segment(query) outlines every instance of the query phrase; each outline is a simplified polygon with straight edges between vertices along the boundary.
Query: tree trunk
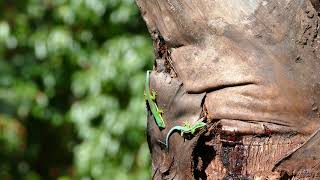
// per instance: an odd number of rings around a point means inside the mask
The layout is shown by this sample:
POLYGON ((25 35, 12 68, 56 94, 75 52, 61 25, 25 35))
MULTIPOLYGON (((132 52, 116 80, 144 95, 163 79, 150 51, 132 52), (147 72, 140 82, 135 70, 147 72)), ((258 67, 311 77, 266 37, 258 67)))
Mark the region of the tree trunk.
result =
POLYGON ((315 179, 320 178, 320 126, 318 106, 320 102, 320 58, 319 18, 318 14, 319 0, 244 0, 136 0, 154 42, 156 60, 150 79, 150 87, 157 92, 156 103, 163 112, 166 128, 160 129, 157 125, 151 112, 149 110, 147 133, 149 146, 152 157, 153 179, 315 179), (207 123, 205 128, 197 130, 195 134, 187 133, 183 135, 174 132, 169 139, 167 148, 162 144, 171 128, 178 125, 182 126, 185 120, 192 125, 200 121, 207 123))

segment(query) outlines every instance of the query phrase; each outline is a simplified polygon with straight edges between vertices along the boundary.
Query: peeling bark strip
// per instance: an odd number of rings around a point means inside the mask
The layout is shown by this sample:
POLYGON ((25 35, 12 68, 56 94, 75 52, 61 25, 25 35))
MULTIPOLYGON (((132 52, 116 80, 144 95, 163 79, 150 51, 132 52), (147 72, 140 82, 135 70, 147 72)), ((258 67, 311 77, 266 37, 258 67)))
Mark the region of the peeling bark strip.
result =
POLYGON ((164 111, 163 116, 166 122, 167 127, 161 131, 156 125, 151 114, 148 114, 148 123, 147 136, 152 159, 153 179, 320 179, 320 113, 318 107, 320 103, 320 55, 319 16, 320 0, 147 0, 136 0, 153 39, 156 59, 150 82, 151 88, 157 91, 157 105, 164 111), (169 142, 170 148, 168 153, 159 142, 164 140, 170 129, 187 121, 192 125, 204 116, 207 127, 193 136, 182 137, 177 133, 172 134, 169 142))
POLYGON ((320 145, 320 130, 317 130, 303 145, 291 152, 285 157, 279 161, 278 162, 275 167, 277 170, 285 173, 291 176, 297 176, 305 178, 320 178, 320 153, 319 149, 320 145))

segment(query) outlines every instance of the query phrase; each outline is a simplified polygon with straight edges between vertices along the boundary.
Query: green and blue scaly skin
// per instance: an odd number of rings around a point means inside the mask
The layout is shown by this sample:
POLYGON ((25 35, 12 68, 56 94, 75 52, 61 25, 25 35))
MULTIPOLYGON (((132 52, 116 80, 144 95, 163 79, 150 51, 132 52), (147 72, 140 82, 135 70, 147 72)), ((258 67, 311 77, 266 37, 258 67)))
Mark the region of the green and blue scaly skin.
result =
POLYGON ((154 90, 150 90, 150 71, 147 71, 146 75, 145 86, 145 99, 147 102, 151 111, 151 112, 155 119, 156 123, 157 124, 159 128, 165 128, 165 123, 163 118, 161 114, 162 112, 158 107, 155 101, 156 97, 156 92, 154 90))
POLYGON ((170 129, 166 137, 165 143, 161 142, 162 143, 165 145, 167 150, 169 150, 169 139, 172 133, 176 131, 180 131, 181 136, 183 136, 185 134, 191 133, 193 135, 196 131, 197 130, 202 128, 207 124, 203 122, 199 122, 195 124, 192 127, 189 122, 185 121, 183 126, 175 126, 170 129))

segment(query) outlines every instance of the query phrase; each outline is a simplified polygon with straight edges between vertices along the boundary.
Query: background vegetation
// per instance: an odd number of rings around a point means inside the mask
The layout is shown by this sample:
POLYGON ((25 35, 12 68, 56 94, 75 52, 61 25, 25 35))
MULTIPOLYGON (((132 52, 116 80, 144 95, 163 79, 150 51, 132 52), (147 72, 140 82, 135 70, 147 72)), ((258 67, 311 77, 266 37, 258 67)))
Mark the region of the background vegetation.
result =
POLYGON ((146 120, 144 111, 143 90, 145 70, 151 68, 152 53, 151 42, 136 6, 133 0, 11 0, 9 1, 0 1, 0 179, 26 179, 30 180, 45 179, 81 179, 85 180, 96 179, 150 179, 150 165, 145 133, 146 120))

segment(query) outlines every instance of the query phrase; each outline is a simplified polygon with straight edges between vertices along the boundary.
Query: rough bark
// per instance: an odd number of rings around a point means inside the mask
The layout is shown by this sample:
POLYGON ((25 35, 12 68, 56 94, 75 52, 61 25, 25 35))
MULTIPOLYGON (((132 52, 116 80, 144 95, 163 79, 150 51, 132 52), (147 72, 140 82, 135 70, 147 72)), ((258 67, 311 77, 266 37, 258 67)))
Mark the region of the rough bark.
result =
POLYGON ((148 115, 148 142, 152 157, 153 179, 299 179, 313 179, 320 178, 320 134, 318 130, 320 126, 318 107, 320 100, 320 79, 319 18, 318 14, 319 0, 245 0, 136 0, 153 39, 156 58, 154 70, 151 76, 151 88, 157 91, 157 105, 164 110, 163 116, 168 126, 162 130, 157 127, 151 114, 148 115), (186 119, 192 124, 204 116, 207 127, 193 136, 182 137, 177 133, 173 134, 169 142, 170 146, 169 151, 165 150, 160 142, 164 139, 171 127, 182 124, 186 119))

